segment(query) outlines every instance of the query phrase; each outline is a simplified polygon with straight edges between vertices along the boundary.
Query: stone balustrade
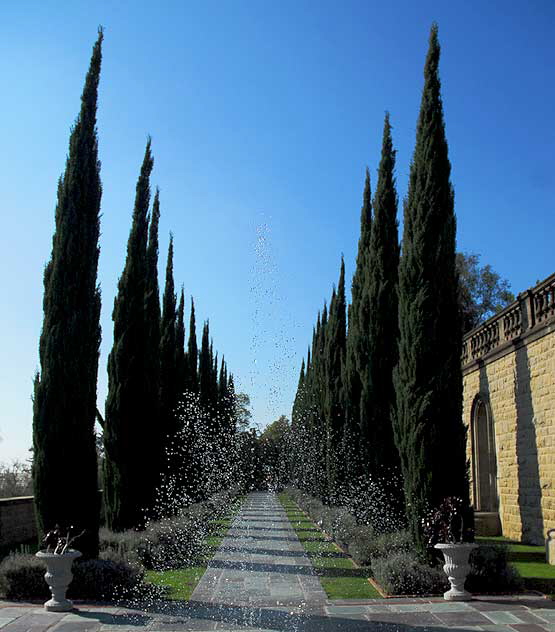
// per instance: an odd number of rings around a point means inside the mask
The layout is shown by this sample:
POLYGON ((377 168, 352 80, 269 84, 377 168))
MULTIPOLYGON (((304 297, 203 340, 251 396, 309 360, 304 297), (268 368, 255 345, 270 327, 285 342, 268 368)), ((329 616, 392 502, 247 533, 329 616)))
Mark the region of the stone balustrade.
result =
POLYGON ((520 294, 515 302, 511 304, 480 326, 466 334, 463 339, 462 364, 464 368, 496 351, 510 351, 513 343, 530 334, 534 333, 552 321, 555 316, 555 273, 533 288, 520 294))

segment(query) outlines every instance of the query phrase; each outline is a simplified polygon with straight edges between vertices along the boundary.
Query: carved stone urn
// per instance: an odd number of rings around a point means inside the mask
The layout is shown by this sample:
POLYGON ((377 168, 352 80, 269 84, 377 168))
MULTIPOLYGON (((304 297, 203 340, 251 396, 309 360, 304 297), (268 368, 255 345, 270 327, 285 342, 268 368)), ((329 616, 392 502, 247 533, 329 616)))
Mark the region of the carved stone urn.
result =
POLYGON ((467 576, 470 571, 469 557, 472 550, 478 546, 473 543, 437 543, 434 548, 441 550, 443 554, 445 562, 443 569, 446 574, 451 585, 451 589, 444 593, 444 599, 451 601, 468 601, 472 599, 472 595, 464 588, 467 576))
POLYGON ((81 552, 73 549, 69 549, 62 554, 58 554, 45 551, 40 551, 36 553, 36 557, 44 561, 47 566, 47 571, 44 576, 52 594, 52 598, 44 603, 45 610, 53 612, 66 612, 72 610, 73 606, 72 602, 66 598, 66 592, 73 576, 71 571, 72 565, 74 560, 81 556, 81 552))

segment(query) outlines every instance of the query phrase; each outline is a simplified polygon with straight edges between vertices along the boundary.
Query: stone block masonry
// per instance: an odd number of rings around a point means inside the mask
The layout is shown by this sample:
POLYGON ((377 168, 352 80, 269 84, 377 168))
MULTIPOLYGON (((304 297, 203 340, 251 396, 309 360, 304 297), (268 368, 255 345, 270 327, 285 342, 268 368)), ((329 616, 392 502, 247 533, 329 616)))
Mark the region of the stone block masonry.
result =
POLYGON ((555 527, 555 274, 532 289, 521 294, 515 302, 464 338, 463 357, 464 420, 469 429, 467 448, 471 467, 473 501, 479 505, 479 496, 489 474, 497 488, 499 514, 504 536, 537 544, 543 544, 548 530, 555 527), (487 433, 478 431, 477 425, 485 418, 493 430, 494 461, 487 473, 484 439, 487 433))

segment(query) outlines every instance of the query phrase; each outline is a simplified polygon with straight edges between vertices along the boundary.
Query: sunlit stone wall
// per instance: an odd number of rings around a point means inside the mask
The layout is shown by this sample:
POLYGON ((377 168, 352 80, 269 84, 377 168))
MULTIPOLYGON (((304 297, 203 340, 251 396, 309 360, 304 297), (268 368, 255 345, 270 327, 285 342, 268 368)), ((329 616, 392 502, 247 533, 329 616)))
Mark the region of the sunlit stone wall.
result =
MULTIPOLYGON (((463 350, 464 420, 469 428, 467 447, 473 477, 475 473, 475 455, 480 446, 474 446, 475 403, 479 397, 485 402, 493 424, 497 465, 497 489, 499 497, 499 512, 503 533, 507 537, 534 543, 543 543, 547 530, 555 527, 555 274, 522 295, 514 303, 465 337, 463 350)), ((476 490, 472 481, 472 494, 476 490)))

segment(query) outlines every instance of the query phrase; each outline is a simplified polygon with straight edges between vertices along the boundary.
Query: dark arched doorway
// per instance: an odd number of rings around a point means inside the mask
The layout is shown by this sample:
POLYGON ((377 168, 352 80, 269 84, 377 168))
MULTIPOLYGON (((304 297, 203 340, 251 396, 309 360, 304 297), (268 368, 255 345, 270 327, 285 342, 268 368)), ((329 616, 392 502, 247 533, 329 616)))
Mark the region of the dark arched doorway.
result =
POLYGON ((497 485, 497 465, 493 419, 486 399, 479 394, 474 400, 471 423, 472 437, 472 456, 474 504, 476 512, 498 512, 499 504, 497 485))

